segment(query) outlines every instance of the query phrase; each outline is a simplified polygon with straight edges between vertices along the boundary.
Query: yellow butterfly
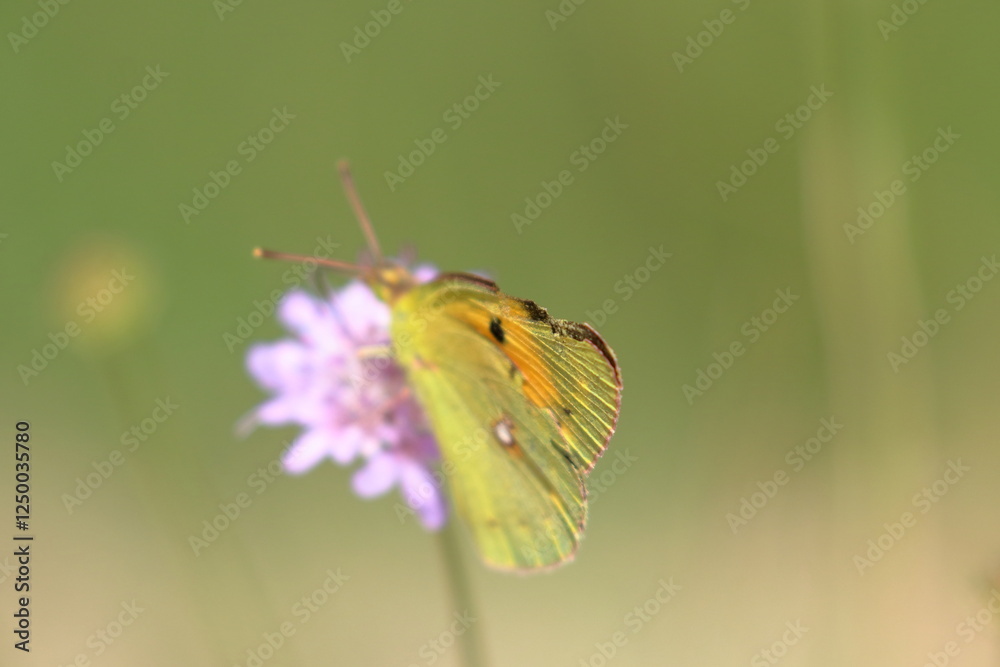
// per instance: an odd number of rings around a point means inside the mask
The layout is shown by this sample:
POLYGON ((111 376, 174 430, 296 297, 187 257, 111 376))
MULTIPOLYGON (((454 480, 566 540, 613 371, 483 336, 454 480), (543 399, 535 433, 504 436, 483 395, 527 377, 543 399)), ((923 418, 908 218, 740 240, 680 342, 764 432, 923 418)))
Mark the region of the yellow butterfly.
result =
POLYGON ((407 375, 408 383, 428 417, 442 454, 442 467, 456 511, 470 527, 478 550, 487 564, 498 569, 528 571, 558 566, 573 558, 585 527, 587 514, 585 478, 607 446, 619 417, 622 382, 615 354, 590 325, 555 319, 533 301, 507 296, 489 279, 465 273, 441 273, 432 282, 418 283, 404 267, 383 259, 371 224, 358 195, 346 162, 339 169, 347 196, 366 235, 373 260, 370 267, 257 249, 256 256, 314 262, 361 276, 392 309, 391 334, 393 354, 407 375))

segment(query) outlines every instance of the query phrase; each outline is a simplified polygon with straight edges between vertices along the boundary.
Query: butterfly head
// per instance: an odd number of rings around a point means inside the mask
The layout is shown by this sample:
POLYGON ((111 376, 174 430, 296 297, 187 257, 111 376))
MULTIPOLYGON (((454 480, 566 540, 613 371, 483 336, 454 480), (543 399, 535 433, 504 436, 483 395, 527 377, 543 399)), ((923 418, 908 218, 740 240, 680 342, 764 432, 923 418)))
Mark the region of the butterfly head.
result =
POLYGON ((361 277, 372 289, 380 299, 391 305, 402 295, 414 287, 416 283, 414 276, 401 264, 384 261, 380 264, 363 270, 361 277))

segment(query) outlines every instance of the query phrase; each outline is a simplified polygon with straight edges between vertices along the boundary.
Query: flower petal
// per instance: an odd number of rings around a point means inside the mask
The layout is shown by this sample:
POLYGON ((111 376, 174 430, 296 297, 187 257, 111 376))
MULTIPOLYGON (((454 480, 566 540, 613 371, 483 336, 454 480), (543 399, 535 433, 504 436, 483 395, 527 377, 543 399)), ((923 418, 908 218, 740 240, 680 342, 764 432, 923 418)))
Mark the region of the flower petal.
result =
POLYGON ((365 466, 356 471, 352 478, 352 486, 356 494, 364 498, 370 498, 384 494, 396 484, 400 473, 398 464, 394 456, 385 452, 379 452, 370 458, 365 466))
POLYGON ((351 463, 363 451, 377 451, 378 442, 373 435, 357 425, 351 424, 344 428, 338 429, 334 446, 331 450, 331 455, 334 460, 341 464, 351 463))
POLYGON ((268 344, 255 344, 249 349, 247 359, 247 369, 257 382, 265 388, 276 392, 285 391, 293 387, 298 388, 307 382, 309 373, 309 350, 299 343, 290 339, 268 344))
POLYGON ((283 297, 278 308, 278 317, 285 326, 296 333, 305 335, 322 326, 324 319, 328 316, 328 312, 323 301, 302 290, 292 290, 283 297))
POLYGON ((391 315, 390 307, 377 297, 370 287, 359 281, 352 281, 335 296, 334 305, 338 316, 342 319, 341 324, 349 334, 353 342, 370 344, 381 340, 388 341, 388 331, 391 315))
POLYGON ((306 431, 296 439, 282 457, 282 464, 286 471, 292 474, 302 474, 314 467, 328 454, 331 439, 329 431, 314 428, 306 431))
POLYGON ((413 271, 413 277, 417 283, 422 284, 435 279, 439 273, 439 272, 435 266, 428 264, 423 264, 415 267, 413 271))
POLYGON ((295 402, 282 397, 278 397, 264 403, 258 407, 255 413, 255 417, 259 423, 275 426, 286 424, 292 422, 300 422, 298 409, 295 402))
POLYGON ((284 325, 301 339, 311 344, 318 350, 340 352, 345 351, 346 344, 330 306, 325 301, 302 290, 293 290, 283 298, 278 308, 278 316, 284 325))
POLYGON ((400 484, 402 493, 410 507, 416 511, 424 527, 429 530, 436 531, 444 525, 447 515, 447 508, 442 491, 438 482, 427 467, 412 461, 405 461, 401 466, 401 475, 400 484))

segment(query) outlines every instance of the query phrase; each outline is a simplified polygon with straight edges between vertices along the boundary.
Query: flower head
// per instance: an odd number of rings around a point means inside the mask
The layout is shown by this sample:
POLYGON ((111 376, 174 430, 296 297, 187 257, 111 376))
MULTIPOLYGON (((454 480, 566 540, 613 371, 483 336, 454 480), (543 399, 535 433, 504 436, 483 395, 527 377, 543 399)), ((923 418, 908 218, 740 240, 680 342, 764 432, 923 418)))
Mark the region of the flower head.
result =
MULTIPOLYGON (((252 346, 246 360, 250 375, 273 396, 257 408, 253 416, 256 423, 274 425, 294 423, 305 427, 283 456, 282 463, 288 473, 303 474, 327 458, 344 466, 361 459, 363 463, 353 474, 352 485, 358 495, 367 498, 378 496, 397 486, 426 529, 436 530, 444 524, 447 514, 445 499, 432 473, 441 455, 422 409, 407 386, 404 371, 389 354, 391 309, 364 283, 356 279, 324 299, 298 289, 288 292, 277 309, 280 321, 294 334, 294 338, 252 346)), ((436 272, 426 265, 413 272, 418 281, 430 280, 436 272)))

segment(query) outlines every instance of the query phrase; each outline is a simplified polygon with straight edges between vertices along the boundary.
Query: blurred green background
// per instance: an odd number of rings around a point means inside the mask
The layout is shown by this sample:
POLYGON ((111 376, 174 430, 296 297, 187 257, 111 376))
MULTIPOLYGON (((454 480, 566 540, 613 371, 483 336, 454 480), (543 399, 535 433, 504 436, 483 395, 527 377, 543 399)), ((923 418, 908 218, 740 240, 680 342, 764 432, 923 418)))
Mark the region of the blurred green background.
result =
MULTIPOLYGON (((429 648, 449 628, 451 611, 435 539, 394 514, 395 495, 368 502, 352 496, 349 471, 327 463, 301 478, 252 476, 273 462, 296 429, 260 430, 240 440, 234 424, 265 398, 243 369, 248 344, 286 335, 271 316, 233 345, 230 336, 282 282, 289 265, 253 261, 253 246, 309 253, 323 240, 346 260, 364 244, 335 176, 335 161, 346 156, 387 250, 412 244, 422 258, 448 270, 486 270, 511 294, 535 300, 560 317, 593 322, 617 351, 626 384, 619 430, 597 470, 590 524, 576 563, 548 575, 521 577, 488 572, 464 543, 482 630, 493 665, 783 665, 998 664, 1000 622, 988 605, 1000 583, 997 389, 1000 286, 990 266, 999 248, 996 4, 852 2, 504 3, 507 7, 446 2, 39 3, 19 0, 2 6, 4 104, 0 257, 4 273, 0 424, 12 441, 15 421, 32 423, 33 640, 30 656, 12 649, 12 555, 3 562, 4 665, 242 665, 286 621, 296 629, 266 665, 457 665, 458 652, 429 648), (188 540, 242 492, 253 502, 197 556, 188 540), (532 223, 518 228, 512 219, 565 169, 574 179, 532 223), (385 175, 439 127, 446 140, 391 189, 385 175), (337 570, 350 579, 305 621, 292 610, 337 570), (153 416, 159 398, 179 407, 131 452, 121 434, 153 416), (72 322, 81 329, 36 375, 23 370, 72 322), (575 152, 599 136, 608 119, 626 125, 591 163, 575 152), (844 426, 806 462, 793 452, 819 433, 823 418, 844 426), (82 303, 103 298, 116 269, 133 278, 99 311, 82 303), (82 480, 110 467, 88 498, 66 506, 82 480), (673 254, 657 271, 642 271, 652 247, 673 254), (767 313, 779 289, 797 297, 785 313, 767 313), (119 635, 116 620, 132 602, 143 611, 119 635), (204 188, 232 160, 236 172, 222 189, 204 188), (663 606, 654 596, 670 580, 681 589, 663 606), (500 85, 472 104, 481 76, 500 85), (194 215, 195 189, 214 196, 194 215), (626 299, 625 276, 646 281, 626 299), (456 121, 453 104, 476 106, 456 121), (614 469, 616 452, 636 460, 614 469), (858 207, 873 214, 862 230, 858 207)), ((13 455, 2 481, 13 515, 13 455)))

